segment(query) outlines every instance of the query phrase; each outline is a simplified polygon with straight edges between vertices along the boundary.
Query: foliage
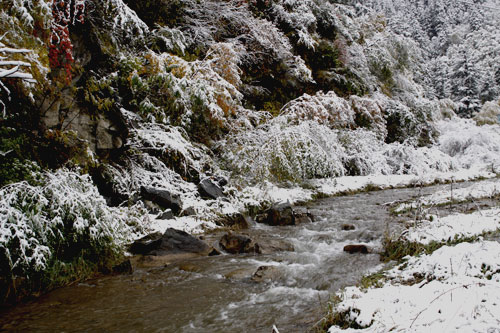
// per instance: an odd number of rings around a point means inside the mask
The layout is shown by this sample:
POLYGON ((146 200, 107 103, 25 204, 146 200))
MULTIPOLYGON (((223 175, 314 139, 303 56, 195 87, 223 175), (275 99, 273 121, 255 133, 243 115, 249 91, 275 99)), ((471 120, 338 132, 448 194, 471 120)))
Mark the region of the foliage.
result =
POLYGON ((73 61, 74 63, 73 52, 73 46, 70 39, 70 34, 69 27, 77 22, 82 24, 84 21, 86 0, 78 0, 74 1, 66 0, 53 0, 52 5, 52 15, 49 58, 51 69, 57 69, 62 68, 65 72, 65 76, 68 83, 70 82, 72 77, 71 68, 73 61))
MULTIPOLYGON (((140 215, 137 211, 119 208, 112 209, 107 206, 88 176, 81 176, 76 173, 60 169, 54 173, 45 173, 41 184, 34 186, 24 182, 9 185, 0 189, 0 240, 2 276, 7 277, 7 284, 1 287, 10 288, 15 280, 20 277, 28 277, 29 285, 43 290, 62 278, 67 283, 82 277, 77 274, 86 266, 101 267, 104 263, 108 264, 120 256, 123 242, 132 237, 142 223, 137 223, 140 215)), ((2 296, 7 294, 3 289, 2 296)))

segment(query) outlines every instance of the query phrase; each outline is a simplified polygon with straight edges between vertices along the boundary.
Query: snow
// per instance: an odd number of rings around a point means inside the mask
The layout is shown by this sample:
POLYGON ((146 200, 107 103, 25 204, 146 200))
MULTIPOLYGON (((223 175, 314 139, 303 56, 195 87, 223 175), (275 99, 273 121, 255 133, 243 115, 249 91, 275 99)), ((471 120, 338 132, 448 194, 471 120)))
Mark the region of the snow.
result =
POLYGON ((203 220, 195 216, 175 217, 177 218, 166 220, 162 220, 156 219, 156 215, 150 214, 150 219, 152 220, 149 231, 154 232, 159 232, 163 234, 168 228, 172 228, 184 231, 193 234, 198 234, 203 232, 209 229, 213 229, 217 227, 213 221, 209 221, 203 220))
POLYGON ((478 243, 462 243, 453 247, 445 246, 430 255, 425 255, 418 258, 411 258, 405 263, 396 267, 387 273, 388 279, 381 288, 371 288, 364 290, 357 287, 349 287, 338 294, 343 300, 334 307, 336 311, 347 313, 345 317, 365 328, 358 330, 351 329, 343 330, 334 326, 329 329, 329 333, 340 332, 380 332, 384 331, 405 332, 469 331, 474 332, 494 331, 500 323, 500 295, 498 288, 499 277, 496 271, 500 266, 499 255, 500 243, 483 241, 478 243), (415 281, 415 277, 421 277, 422 281, 415 281))
POLYGON ((418 222, 416 227, 412 227, 406 231, 403 237, 407 241, 427 244, 433 241, 440 242, 450 241, 478 236, 486 232, 494 231, 500 228, 500 209, 491 209, 476 212, 469 214, 455 214, 440 218, 433 216, 430 221, 425 220, 418 222))

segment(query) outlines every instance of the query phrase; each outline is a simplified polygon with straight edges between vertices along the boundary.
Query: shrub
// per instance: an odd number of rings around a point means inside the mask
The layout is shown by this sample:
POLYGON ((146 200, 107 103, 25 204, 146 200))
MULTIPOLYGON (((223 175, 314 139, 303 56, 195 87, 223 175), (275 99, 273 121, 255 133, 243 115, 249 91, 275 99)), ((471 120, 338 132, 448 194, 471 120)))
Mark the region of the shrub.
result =
POLYGON ((20 287, 15 283, 20 279, 25 281, 18 293, 24 290, 32 292, 54 287, 54 278, 59 285, 87 277, 89 272, 94 272, 99 269, 109 268, 121 257, 123 244, 136 231, 140 230, 142 224, 140 211, 130 209, 109 208, 87 175, 83 176, 67 170, 60 170, 53 173, 45 173, 43 183, 37 187, 24 182, 8 185, 0 190, 0 265, 3 282, 1 296, 7 296, 11 288, 20 287))

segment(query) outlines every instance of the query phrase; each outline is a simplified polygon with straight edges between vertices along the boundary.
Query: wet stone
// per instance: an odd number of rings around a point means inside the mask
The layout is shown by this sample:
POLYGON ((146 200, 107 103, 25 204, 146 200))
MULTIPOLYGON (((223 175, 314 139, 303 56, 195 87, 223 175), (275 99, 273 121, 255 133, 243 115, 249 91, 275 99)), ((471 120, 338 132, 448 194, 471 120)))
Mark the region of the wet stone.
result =
POLYGON ((367 254, 370 252, 367 246, 362 244, 356 245, 352 244, 350 245, 346 245, 343 249, 344 252, 347 252, 351 254, 358 253, 367 254))
POLYGON ((197 238, 192 236, 185 232, 171 228, 168 228, 163 235, 158 236, 158 233, 151 235, 134 242, 130 248, 130 251, 135 254, 152 255, 163 255, 179 253, 194 253, 206 255, 210 252, 211 248, 205 243, 197 238))
POLYGON ((342 230, 345 231, 351 231, 356 229, 356 227, 354 225, 350 224, 343 224, 341 227, 342 230))
POLYGON ((128 259, 117 265, 112 268, 113 273, 122 274, 132 274, 133 272, 133 268, 130 260, 128 259))
POLYGON ((291 205, 288 201, 284 203, 279 203, 274 205, 266 211, 265 215, 258 220, 258 222, 265 223, 272 226, 276 226, 295 225, 295 218, 293 210, 291 205))
POLYGON ((250 238, 244 235, 240 235, 231 233, 227 233, 220 239, 219 244, 222 249, 227 252, 232 254, 247 253, 260 253, 260 249, 258 244, 254 243, 250 238))
POLYGON ((236 213, 236 214, 227 215, 219 220, 219 223, 234 230, 244 229, 248 229, 252 224, 254 224, 253 220, 248 216, 246 216, 240 213, 236 213))
POLYGON ((279 279, 281 275, 280 272, 279 268, 274 266, 260 266, 257 270, 253 275, 251 279, 252 281, 257 282, 275 281, 279 279))

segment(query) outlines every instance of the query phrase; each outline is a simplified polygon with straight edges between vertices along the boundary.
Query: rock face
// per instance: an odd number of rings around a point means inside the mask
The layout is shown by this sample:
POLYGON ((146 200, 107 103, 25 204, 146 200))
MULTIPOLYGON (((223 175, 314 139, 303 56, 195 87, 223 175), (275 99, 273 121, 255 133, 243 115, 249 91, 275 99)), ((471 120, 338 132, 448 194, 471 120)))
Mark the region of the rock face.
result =
POLYGON ((134 254, 151 255, 163 255, 183 253, 192 253, 204 255, 208 255, 212 249, 207 244, 197 238, 192 236, 185 232, 171 228, 168 228, 163 235, 157 233, 143 238, 133 243, 130 248, 129 251, 134 254))
POLYGON ((212 180, 212 179, 207 177, 207 178, 202 179, 198 185, 198 190, 201 196, 207 198, 215 199, 223 197, 225 197, 222 187, 217 181, 212 180))
POLYGON ((367 246, 365 245, 359 244, 361 245, 346 245, 342 250, 351 254, 356 253, 368 254, 370 252, 367 246))
POLYGON ((171 193, 168 190, 151 187, 143 186, 141 189, 141 195, 145 200, 149 200, 163 207, 171 209, 174 213, 178 214, 182 208, 182 202, 179 196, 171 193))
POLYGON ((75 102, 75 97, 68 92, 64 92, 58 100, 46 100, 41 108, 44 112, 41 120, 46 129, 57 129, 72 130, 77 133, 78 138, 88 141, 90 147, 94 152, 99 151, 107 151, 122 148, 125 141, 128 135, 128 130, 126 125, 119 113, 111 109, 107 116, 103 115, 93 115, 91 111, 75 102))
POLYGON ((253 242, 250 238, 244 235, 239 235, 230 233, 226 233, 219 241, 219 246, 225 251, 232 254, 247 253, 260 253, 260 249, 258 244, 253 242))

